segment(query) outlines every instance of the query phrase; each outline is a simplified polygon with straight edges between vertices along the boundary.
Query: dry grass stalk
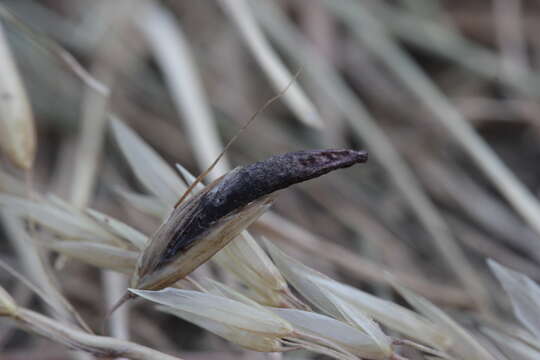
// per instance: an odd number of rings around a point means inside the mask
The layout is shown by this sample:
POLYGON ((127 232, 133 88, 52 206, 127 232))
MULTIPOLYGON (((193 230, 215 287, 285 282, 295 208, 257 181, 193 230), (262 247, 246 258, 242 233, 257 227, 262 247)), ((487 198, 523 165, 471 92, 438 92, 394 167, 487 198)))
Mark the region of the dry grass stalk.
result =
MULTIPOLYGON (((1 310, 6 310, 3 315, 9 317, 21 328, 59 343, 63 344, 69 348, 86 352, 99 357, 124 357, 136 360, 181 360, 180 358, 168 355, 150 348, 126 341, 108 337, 92 335, 58 322, 33 311, 23 308, 14 307, 4 302, 4 306, 1 310)), ((6 299, 2 295, 2 300, 6 299)))

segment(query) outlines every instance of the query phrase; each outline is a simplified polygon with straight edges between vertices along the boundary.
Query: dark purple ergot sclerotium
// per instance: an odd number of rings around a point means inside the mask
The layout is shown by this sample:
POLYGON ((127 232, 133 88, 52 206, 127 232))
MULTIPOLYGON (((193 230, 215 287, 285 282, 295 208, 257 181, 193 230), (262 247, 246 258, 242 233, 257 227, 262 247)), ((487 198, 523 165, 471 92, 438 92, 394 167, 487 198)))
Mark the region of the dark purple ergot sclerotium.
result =
POLYGON ((266 160, 235 169, 217 181, 210 190, 197 195, 181 204, 177 210, 182 212, 182 208, 191 207, 192 209, 186 213, 193 217, 189 222, 183 222, 182 227, 177 229, 161 256, 158 267, 163 265, 174 259, 179 253, 187 250, 202 234, 206 232, 223 217, 233 214, 250 203, 264 196, 298 183, 320 176, 337 169, 349 167, 355 164, 366 162, 368 158, 368 152, 343 149, 330 149, 326 150, 313 150, 293 152, 273 156, 266 160))

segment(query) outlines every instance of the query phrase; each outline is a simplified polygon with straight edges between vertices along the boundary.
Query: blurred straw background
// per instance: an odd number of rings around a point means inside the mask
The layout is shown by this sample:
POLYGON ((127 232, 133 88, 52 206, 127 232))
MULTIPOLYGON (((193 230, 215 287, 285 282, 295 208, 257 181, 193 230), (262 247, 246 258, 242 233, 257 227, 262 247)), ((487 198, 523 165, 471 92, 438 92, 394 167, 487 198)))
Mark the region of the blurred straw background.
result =
MULTIPOLYGON (((404 299, 390 287, 385 271, 397 276, 393 279, 435 303, 471 329, 486 321, 503 322, 511 318, 510 306, 485 262, 489 257, 540 282, 540 170, 540 104, 540 3, 530 0, 453 1, 433 0, 278 0, 155 1, 145 0, 52 0, 40 1, 0 0, 0 116, 5 120, 0 127, 0 190, 18 195, 53 194, 79 209, 91 207, 125 222, 143 233, 152 234, 160 222, 126 203, 124 189, 145 190, 126 163, 108 129, 111 117, 122 119, 172 166, 177 162, 196 176, 207 168, 239 128, 264 102, 285 87, 300 68, 300 77, 276 104, 260 115, 232 146, 207 180, 213 180, 233 167, 261 160, 274 154, 303 149, 345 147, 370 151, 369 163, 296 186, 281 193, 272 210, 250 228, 255 236, 267 236, 297 260, 338 280, 402 305, 404 299)), ((20 231, 21 224, 4 214, 0 229, 0 259, 42 285, 55 282, 93 329, 97 329, 107 308, 125 292, 127 277, 46 252, 20 231)), ((153 311, 148 305, 121 309, 111 322, 111 334, 190 359, 263 359, 265 355, 242 350, 188 323, 153 311)), ((0 359, 69 359, 75 355, 60 346, 0 323, 0 359)), ((0 282, 20 305, 42 309, 27 288, 7 272, 0 271, 0 282)), ((53 287, 46 291, 57 306, 57 316, 69 317, 53 287)), ((228 275, 208 266, 207 273, 226 282, 228 275)), ((315 358, 308 353, 292 354, 284 358, 315 358)))

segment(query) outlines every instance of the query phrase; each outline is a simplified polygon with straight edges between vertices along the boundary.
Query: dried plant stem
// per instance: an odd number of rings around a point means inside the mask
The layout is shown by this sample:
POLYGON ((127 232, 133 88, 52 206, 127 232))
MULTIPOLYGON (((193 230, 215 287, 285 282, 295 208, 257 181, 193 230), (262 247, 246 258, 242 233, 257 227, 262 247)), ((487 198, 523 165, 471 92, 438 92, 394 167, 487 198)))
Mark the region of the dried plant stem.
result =
MULTIPOLYGON (((115 272, 106 270, 102 272, 102 276, 105 292, 107 308, 114 306, 118 298, 124 294, 127 282, 125 275, 115 272)), ((128 317, 129 315, 127 306, 124 306, 125 311, 118 311, 110 315, 110 333, 113 337, 126 340, 129 338, 129 332, 128 327, 129 321, 128 317)))
POLYGON ((12 318, 20 327, 48 338, 53 341, 62 343, 75 349, 82 350, 99 357, 124 357, 135 360, 181 360, 180 358, 165 354, 147 347, 138 344, 123 340, 102 336, 91 335, 82 331, 66 326, 40 314, 27 309, 18 308, 12 318))

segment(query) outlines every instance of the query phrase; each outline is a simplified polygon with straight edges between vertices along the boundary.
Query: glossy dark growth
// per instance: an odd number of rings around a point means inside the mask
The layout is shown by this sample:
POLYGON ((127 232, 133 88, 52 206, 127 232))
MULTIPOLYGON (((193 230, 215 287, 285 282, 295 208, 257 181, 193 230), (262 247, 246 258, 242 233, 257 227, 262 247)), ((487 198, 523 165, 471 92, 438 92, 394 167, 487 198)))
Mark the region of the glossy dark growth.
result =
POLYGON ((335 150, 314 150, 294 152, 273 156, 266 160, 254 163, 241 168, 236 168, 225 176, 209 191, 190 199, 180 206, 176 211, 188 206, 195 207, 192 211, 187 212, 185 216, 194 216, 182 229, 177 229, 173 238, 169 243, 160 261, 161 265, 170 261, 180 252, 188 249, 198 237, 211 228, 218 220, 239 210, 251 202, 276 191, 307 180, 320 176, 337 169, 349 167, 357 163, 367 162, 368 156, 367 151, 360 151, 341 149, 335 150))

